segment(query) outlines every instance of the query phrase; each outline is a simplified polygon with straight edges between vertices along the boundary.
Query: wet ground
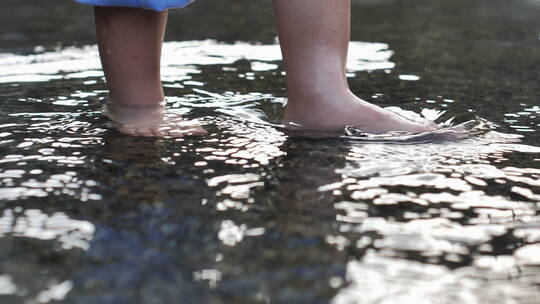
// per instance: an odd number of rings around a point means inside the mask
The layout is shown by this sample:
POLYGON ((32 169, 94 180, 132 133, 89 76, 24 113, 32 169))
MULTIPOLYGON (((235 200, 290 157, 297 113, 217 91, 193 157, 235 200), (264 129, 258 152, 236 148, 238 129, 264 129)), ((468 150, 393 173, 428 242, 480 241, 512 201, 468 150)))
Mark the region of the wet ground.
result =
POLYGON ((353 0, 353 30, 349 64, 349 80, 353 91, 366 100, 430 115, 444 110, 439 123, 454 117, 454 125, 471 121, 471 136, 462 140, 413 143, 368 139, 350 133, 320 140, 293 136, 277 126, 286 100, 278 46, 274 45, 269 1, 199 1, 186 9, 172 12, 164 53, 164 80, 169 109, 202 121, 209 135, 179 139, 149 139, 126 136, 113 130, 99 113, 106 93, 93 40, 91 10, 65 1, 27 1, 4 0, 0 6, 0 297, 2 303, 537 303, 540 298, 540 96, 540 2, 535 0, 436 0, 353 0))

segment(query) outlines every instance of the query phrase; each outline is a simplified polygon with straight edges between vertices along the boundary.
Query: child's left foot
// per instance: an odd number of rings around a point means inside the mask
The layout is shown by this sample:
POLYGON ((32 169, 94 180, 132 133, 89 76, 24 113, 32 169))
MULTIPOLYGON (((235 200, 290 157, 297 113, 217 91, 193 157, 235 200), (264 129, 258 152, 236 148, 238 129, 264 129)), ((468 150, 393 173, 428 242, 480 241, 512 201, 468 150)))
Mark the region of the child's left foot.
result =
POLYGON ((367 133, 376 134, 380 134, 395 131, 403 131, 413 133, 421 133, 436 130, 438 126, 434 123, 429 121, 420 122, 412 121, 397 114, 365 101, 348 92, 328 96, 321 94, 299 98, 290 95, 283 120, 283 123, 303 129, 307 129, 317 131, 343 131, 346 126, 355 126, 367 133))
POLYGON ((109 105, 104 106, 104 115, 112 120, 113 126, 119 131, 123 133, 135 136, 169 138, 179 138, 190 135, 204 135, 206 132, 197 121, 192 121, 186 120, 179 114, 173 112, 169 112, 162 106, 137 107, 109 105))

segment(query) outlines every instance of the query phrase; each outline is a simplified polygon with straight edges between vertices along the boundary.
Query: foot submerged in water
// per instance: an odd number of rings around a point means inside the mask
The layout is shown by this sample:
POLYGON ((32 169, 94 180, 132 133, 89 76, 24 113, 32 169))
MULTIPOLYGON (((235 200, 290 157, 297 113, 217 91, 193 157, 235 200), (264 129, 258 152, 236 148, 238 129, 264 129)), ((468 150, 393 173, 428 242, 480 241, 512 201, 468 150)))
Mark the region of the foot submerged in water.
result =
POLYGON ((319 96, 305 105, 295 100, 290 100, 286 107, 283 119, 283 124, 299 128, 329 132, 342 131, 347 126, 354 126, 367 133, 374 134, 382 134, 392 132, 397 132, 421 133, 437 130, 437 125, 433 122, 429 121, 419 122, 413 121, 391 111, 387 110, 356 97, 351 92, 340 98, 335 98, 329 99, 319 96))
POLYGON ((315 130, 325 132, 330 132, 343 131, 346 126, 354 126, 366 133, 373 134, 383 134, 393 132, 424 133, 437 130, 438 126, 434 122, 426 120, 422 121, 414 121, 404 117, 392 111, 380 107, 365 101, 355 96, 350 91, 347 95, 340 98, 326 98, 319 96, 312 98, 309 102, 304 104, 296 100, 290 100, 285 110, 283 121, 285 125, 295 129, 315 130))
POLYGON ((191 135, 203 135, 207 133, 198 122, 184 119, 181 115, 172 111, 165 109, 163 105, 148 107, 141 107, 119 106, 107 104, 103 110, 104 115, 111 120, 111 125, 120 132, 134 136, 165 138, 179 138, 191 135))

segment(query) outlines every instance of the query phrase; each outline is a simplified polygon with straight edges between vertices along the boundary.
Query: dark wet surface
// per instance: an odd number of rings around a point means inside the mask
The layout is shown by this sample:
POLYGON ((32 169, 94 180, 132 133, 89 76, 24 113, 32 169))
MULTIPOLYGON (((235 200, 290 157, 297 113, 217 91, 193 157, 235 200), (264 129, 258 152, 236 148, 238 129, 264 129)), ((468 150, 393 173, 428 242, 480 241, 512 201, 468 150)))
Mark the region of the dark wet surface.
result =
POLYGON ((273 42, 270 1, 199 1, 189 8, 172 12, 167 41, 164 51, 164 83, 170 109, 201 122, 209 133, 205 136, 155 140, 124 135, 109 128, 99 112, 106 94, 95 46, 93 42, 91 10, 65 1, 3 1, 0 5, 0 185, 0 303, 537 303, 540 296, 540 137, 539 75, 540 45, 540 1, 453 1, 353 1, 353 41, 351 51, 349 80, 353 91, 366 100, 431 116, 445 110, 438 123, 454 117, 454 125, 472 120, 470 137, 458 141, 393 140, 366 138, 353 133, 331 138, 298 138, 278 127, 285 99, 278 47, 273 42), (206 39, 251 41, 229 45, 206 39))

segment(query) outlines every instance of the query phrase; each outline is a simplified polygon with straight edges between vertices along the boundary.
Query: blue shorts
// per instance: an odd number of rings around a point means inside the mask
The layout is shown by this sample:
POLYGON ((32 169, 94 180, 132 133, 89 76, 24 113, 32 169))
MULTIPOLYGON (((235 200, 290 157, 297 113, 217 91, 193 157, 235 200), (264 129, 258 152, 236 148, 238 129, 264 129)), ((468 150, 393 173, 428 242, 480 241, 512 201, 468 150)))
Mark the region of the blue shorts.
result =
POLYGON ((163 11, 169 8, 181 8, 186 6, 195 0, 75 0, 76 2, 98 6, 112 6, 131 7, 135 7, 144 8, 156 11, 163 11))

